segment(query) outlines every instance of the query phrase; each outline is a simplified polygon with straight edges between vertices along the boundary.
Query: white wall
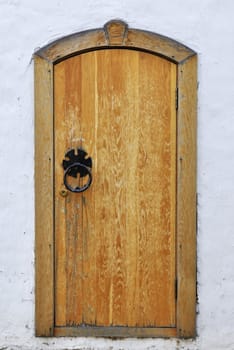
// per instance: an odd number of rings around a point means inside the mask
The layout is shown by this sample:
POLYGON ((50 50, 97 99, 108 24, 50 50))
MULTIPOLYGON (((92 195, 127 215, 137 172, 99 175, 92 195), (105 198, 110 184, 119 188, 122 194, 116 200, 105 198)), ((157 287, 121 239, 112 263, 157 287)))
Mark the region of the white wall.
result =
POLYGON ((233 18, 234 4, 233 0, 108 0, 0 0, 0 142, 0 349, 134 349, 157 350, 162 349, 213 350, 234 349, 234 22, 233 18), (132 27, 154 31, 178 40, 198 52, 199 58, 198 156, 198 283, 199 301, 197 323, 198 338, 194 341, 152 339, 144 340, 109 340, 89 338, 43 339, 34 337, 34 172, 34 158, 33 63, 31 59, 34 50, 64 35, 90 28, 102 27, 105 22, 114 18, 122 18, 132 27))

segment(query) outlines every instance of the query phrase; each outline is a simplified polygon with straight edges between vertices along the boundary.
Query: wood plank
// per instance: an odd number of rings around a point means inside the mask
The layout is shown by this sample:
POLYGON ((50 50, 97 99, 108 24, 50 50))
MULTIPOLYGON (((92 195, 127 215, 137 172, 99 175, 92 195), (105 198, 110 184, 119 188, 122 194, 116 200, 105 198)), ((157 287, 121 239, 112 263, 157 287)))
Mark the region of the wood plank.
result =
POLYGON ((84 326, 82 327, 55 327, 54 334, 58 337, 70 336, 75 337, 98 337, 117 338, 138 337, 151 338, 160 337, 167 338, 176 336, 176 328, 156 328, 150 327, 152 328, 130 327, 99 327, 91 326, 93 327, 84 326))
POLYGON ((176 77, 176 67, 173 63, 151 55, 140 53, 139 102, 140 119, 139 160, 137 164, 138 178, 138 211, 139 215, 138 228, 139 249, 138 258, 139 280, 138 290, 140 294, 138 301, 140 306, 138 318, 143 326, 157 324, 158 326, 175 325, 175 298, 174 291, 175 269, 175 212, 176 158, 175 99, 176 77))
MULTIPOLYGON (((57 213, 65 211, 65 207, 66 197, 61 197, 61 190, 66 196, 67 191, 63 184, 62 178, 58 179, 58 174, 61 173, 61 161, 59 162, 55 162, 55 233, 55 325, 66 325, 66 238, 64 233, 66 232, 66 215, 60 215, 57 213)), ((55 65, 54 70, 54 116, 55 114, 54 125, 56 129, 58 117, 57 119, 58 112, 61 115, 59 119, 64 118, 64 113, 62 112, 64 108, 64 100, 65 88, 64 86, 65 70, 63 65, 58 73, 55 65), (61 98, 57 99, 55 98, 58 93, 60 94, 61 98)), ((64 152, 65 142, 62 142, 58 144, 61 148, 61 153, 64 152)), ((63 131, 60 136, 61 140, 64 141, 65 136, 63 131)), ((55 159, 58 151, 56 146, 55 159)))
POLYGON ((122 162, 124 162, 125 169, 125 176, 123 184, 126 184, 125 194, 126 226, 124 235, 126 236, 126 287, 126 302, 125 321, 128 326, 135 326, 137 323, 139 304, 139 288, 138 290, 139 278, 138 258, 139 246, 138 234, 139 228, 139 201, 137 180, 139 177, 139 173, 137 168, 139 159, 139 150, 140 139, 139 130, 141 126, 140 124, 139 97, 140 93, 139 72, 140 59, 138 51, 134 54, 126 55, 126 61, 124 70, 125 78, 127 83, 125 88, 126 100, 126 109, 124 118, 125 122, 124 128, 125 132, 126 148, 122 162))
POLYGON ((35 252, 36 268, 36 285, 35 289, 36 295, 35 314, 36 312, 36 336, 53 336, 54 306, 53 297, 54 279, 53 256, 54 245, 53 244, 53 146, 53 97, 52 93, 53 73, 53 69, 52 65, 39 57, 34 56, 35 72, 35 229, 36 233, 35 242, 36 248, 35 252))
POLYGON ((66 198, 60 195, 61 191, 64 190, 63 179, 63 175, 64 171, 61 165, 67 150, 72 148, 76 148, 80 146, 82 141, 81 127, 79 123, 80 103, 80 83, 76 76, 81 76, 80 67, 80 61, 78 58, 73 65, 69 65, 64 62, 55 67, 55 77, 54 81, 55 91, 54 99, 55 103, 55 172, 55 187, 56 191, 55 216, 56 268, 56 287, 55 291, 56 307, 56 325, 70 325, 82 323, 82 276, 83 272, 82 251, 83 238, 82 227, 82 198, 75 193, 67 192, 66 198))
MULTIPOLYGON (((83 213, 82 196, 69 192, 68 197, 67 195, 68 200, 66 204, 66 235, 67 251, 66 249, 67 274, 66 321, 67 326, 74 325, 82 323, 83 305, 82 301, 83 295, 83 291, 82 287, 83 281, 83 213)), ((81 63, 79 59, 72 65, 65 65, 66 78, 65 79, 65 103, 64 118, 66 121, 65 133, 66 147, 68 149, 81 147, 83 142, 82 127, 79 121, 82 112, 81 107, 81 83, 77 76, 82 76, 81 63)), ((61 143, 60 134, 61 129, 57 131, 58 143, 61 143)), ((80 178, 78 185, 81 185, 82 180, 80 178)), ((59 152, 58 156, 62 154, 59 152)))
POLYGON ((125 272, 124 254, 125 254, 124 240, 125 222, 124 213, 125 203, 123 202, 124 190, 122 184, 124 173, 124 161, 121 156, 125 153, 123 147, 121 121, 124 130, 124 119, 120 117, 124 103, 120 106, 121 97, 123 93, 121 89, 123 83, 121 78, 123 73, 120 68, 123 59, 118 51, 115 56, 109 51, 104 51, 96 52, 97 62, 97 95, 98 121, 97 140, 98 144, 97 155, 97 159, 98 165, 96 177, 97 180, 95 208, 95 221, 97 240, 97 273, 97 302, 96 319, 98 325, 122 324, 121 316, 123 318, 126 312, 122 306, 126 301, 125 293, 126 289, 124 276, 125 272), (120 211, 121 203, 123 207, 120 211))
MULTIPOLYGON (((127 147, 128 139, 126 134, 127 126, 128 112, 130 115, 128 95, 129 86, 132 86, 131 81, 127 81, 126 72, 130 69, 128 56, 128 52, 119 50, 111 51, 106 50, 99 58, 98 76, 99 88, 98 92, 100 101, 99 108, 99 116, 105 113, 108 117, 108 131, 105 135, 108 152, 109 165, 107 175, 107 184, 109 188, 109 192, 105 197, 106 206, 111 209, 107 218, 109 229, 107 232, 111 239, 111 245, 109 251, 109 258, 111 266, 111 273, 110 300, 109 309, 112 316, 111 324, 116 325, 122 325, 126 324, 128 311, 127 306, 128 301, 126 293, 129 286, 126 279, 128 257, 126 247, 127 238, 126 237, 126 219, 127 213, 126 198, 126 194, 128 186, 128 180, 126 171, 127 161, 127 147), (102 108, 102 102, 105 104, 102 108)), ((134 62, 135 57, 133 53, 132 58, 134 62)), ((102 166, 106 167, 104 162, 102 166)))
POLYGON ((177 196, 178 210, 177 231, 178 236, 177 240, 178 258, 178 286, 177 321, 178 335, 185 338, 194 337, 196 332, 196 326, 195 322, 196 318, 196 115, 197 93, 197 57, 195 56, 178 67, 179 96, 178 121, 178 133, 179 137, 178 148, 178 161, 177 165, 178 171, 178 191, 177 196))
POLYGON ((86 324, 96 324, 96 305, 97 301, 96 294, 97 286, 95 282, 97 280, 96 273, 97 238, 95 234, 95 198, 97 187, 96 173, 97 163, 97 146, 98 112, 96 104, 96 53, 92 55, 88 54, 84 54, 80 56, 81 64, 81 71, 85 73, 80 76, 81 80, 81 101, 80 103, 82 111, 80 119, 83 141, 82 145, 92 158, 93 164, 92 175, 93 173, 93 182, 90 188, 82 194, 83 220, 83 247, 83 276, 82 285, 83 323, 86 324))

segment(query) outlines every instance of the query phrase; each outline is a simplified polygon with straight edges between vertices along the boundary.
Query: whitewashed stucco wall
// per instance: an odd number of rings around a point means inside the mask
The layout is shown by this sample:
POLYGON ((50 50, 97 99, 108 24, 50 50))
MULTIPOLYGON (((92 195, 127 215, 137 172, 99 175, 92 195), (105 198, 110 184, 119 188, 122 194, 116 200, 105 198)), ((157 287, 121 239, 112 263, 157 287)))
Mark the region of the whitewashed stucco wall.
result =
POLYGON ((234 2, 230 0, 108 0, 49 0, 0 0, 0 135, 0 345, 0 349, 114 349, 181 350, 234 350, 234 58, 234 2), (197 323, 198 337, 193 341, 152 339, 142 340, 131 339, 114 341, 94 338, 42 339, 34 337, 34 155, 33 62, 31 58, 35 49, 65 35, 86 29, 102 27, 105 22, 114 18, 124 19, 131 27, 144 29, 163 34, 181 42, 195 50, 199 56, 198 157, 198 289, 199 299, 197 323))

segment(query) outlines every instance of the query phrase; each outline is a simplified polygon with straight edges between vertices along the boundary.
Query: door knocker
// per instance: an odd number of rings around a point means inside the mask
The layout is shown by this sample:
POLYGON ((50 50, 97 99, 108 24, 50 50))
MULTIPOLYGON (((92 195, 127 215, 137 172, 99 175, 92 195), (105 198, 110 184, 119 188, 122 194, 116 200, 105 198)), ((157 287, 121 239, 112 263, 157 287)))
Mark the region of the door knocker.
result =
POLYGON ((64 171, 64 184, 67 189, 72 192, 79 193, 83 192, 89 188, 92 182, 92 175, 91 171, 92 167, 92 160, 90 156, 86 158, 87 154, 87 152, 80 148, 77 148, 77 152, 76 154, 75 149, 72 149, 66 152, 65 157, 62 164, 64 171), (88 178, 85 184, 74 186, 69 182, 69 177, 77 178, 79 182, 81 180, 80 179, 85 177, 88 176, 88 178))

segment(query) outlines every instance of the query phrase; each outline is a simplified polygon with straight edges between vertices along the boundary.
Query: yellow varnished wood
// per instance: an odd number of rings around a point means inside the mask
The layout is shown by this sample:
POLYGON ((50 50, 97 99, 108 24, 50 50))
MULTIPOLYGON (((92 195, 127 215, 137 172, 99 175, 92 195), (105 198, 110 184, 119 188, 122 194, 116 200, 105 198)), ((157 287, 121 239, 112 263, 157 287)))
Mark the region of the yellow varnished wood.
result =
POLYGON ((103 326, 113 325, 146 326, 175 326, 175 297, 174 292, 175 270, 175 219, 176 207, 175 202, 176 180, 176 123, 175 108, 176 66, 170 62, 150 54, 126 50, 104 50, 84 54, 69 59, 55 66, 55 189, 61 189, 63 170, 60 164, 66 149, 81 145, 93 158, 93 184, 90 189, 82 194, 69 193, 65 199, 56 190, 55 220, 56 224, 56 306, 56 325, 68 325, 84 323, 103 326))
POLYGON ((63 181, 63 170, 61 165, 66 151, 71 148, 79 147, 82 143, 81 126, 77 117, 79 109, 81 97, 80 93, 81 87, 80 82, 76 74, 81 75, 80 61, 76 61, 74 65, 68 66, 65 62, 61 64, 59 70, 55 66, 55 81, 54 86, 55 96, 60 97, 55 99, 54 121, 55 133, 55 202, 55 246, 56 244, 55 257, 56 260, 55 269, 56 282, 55 287, 55 301, 56 305, 55 312, 55 321, 57 325, 69 325, 82 323, 82 268, 82 244, 83 240, 82 233, 82 212, 83 208, 82 203, 82 198, 71 192, 65 197, 60 196, 60 191, 64 188, 63 181))
POLYGON ((179 73, 178 128, 179 139, 178 142, 178 155, 177 159, 178 177, 178 192, 177 199, 178 205, 177 218, 178 276, 178 304, 177 321, 178 335, 185 338, 195 337, 196 331, 196 239, 196 130, 197 86, 197 57, 195 56, 180 66, 179 73))
POLYGON ((54 248, 53 233, 54 229, 53 224, 53 164, 53 112, 52 95, 53 73, 53 66, 49 63, 39 57, 35 57, 35 116, 35 177, 35 223, 36 237, 35 244, 36 274, 35 278, 36 284, 35 288, 36 296, 35 308, 36 312, 36 336, 52 336, 54 324, 54 279, 53 260, 54 248))
POLYGON ((113 336, 195 337, 196 295, 196 73, 197 66, 195 53, 190 49, 168 38, 152 33, 130 28, 123 21, 110 21, 103 28, 75 34, 55 42, 35 53, 35 142, 36 286, 36 336, 73 336, 94 335, 113 336), (66 191, 62 180, 61 163, 66 149, 81 146, 85 147, 93 159, 94 182, 89 190, 79 197, 66 191), (145 50, 159 55, 165 59, 131 50, 128 56, 121 56, 115 45, 125 49, 145 50), (82 53, 92 49, 113 47, 117 58, 103 51, 82 53), (175 118, 175 84, 178 80, 178 110, 175 118), (155 119, 150 107, 151 102, 155 113, 164 116, 163 123, 155 119), (175 290, 171 280, 178 278, 178 297, 175 303, 175 290), (153 197, 143 195, 145 190, 151 192, 151 181, 155 193, 153 197), (164 235, 158 234, 158 222, 164 232, 171 232, 164 235), (91 327, 73 327, 78 324, 99 325, 91 327), (56 64, 63 59, 81 53, 80 55, 56 64), (165 165, 165 173, 159 170, 160 163, 165 165), (158 189, 161 185, 164 189, 165 197, 158 189), (144 55, 149 57, 149 66, 144 59, 144 55), (162 255, 166 256, 165 262, 159 261, 162 255), (154 160, 151 167, 149 165, 152 155, 154 160), (169 324, 173 327, 164 328, 164 324, 169 324), (148 114, 153 123, 148 124, 148 114), (165 291, 165 297, 162 302, 161 296, 165 291), (157 240, 152 239, 157 232, 157 240), (153 264, 148 264, 156 256, 153 264), (117 327, 124 324, 129 327, 117 327), (166 89, 162 94, 162 86, 166 89))

